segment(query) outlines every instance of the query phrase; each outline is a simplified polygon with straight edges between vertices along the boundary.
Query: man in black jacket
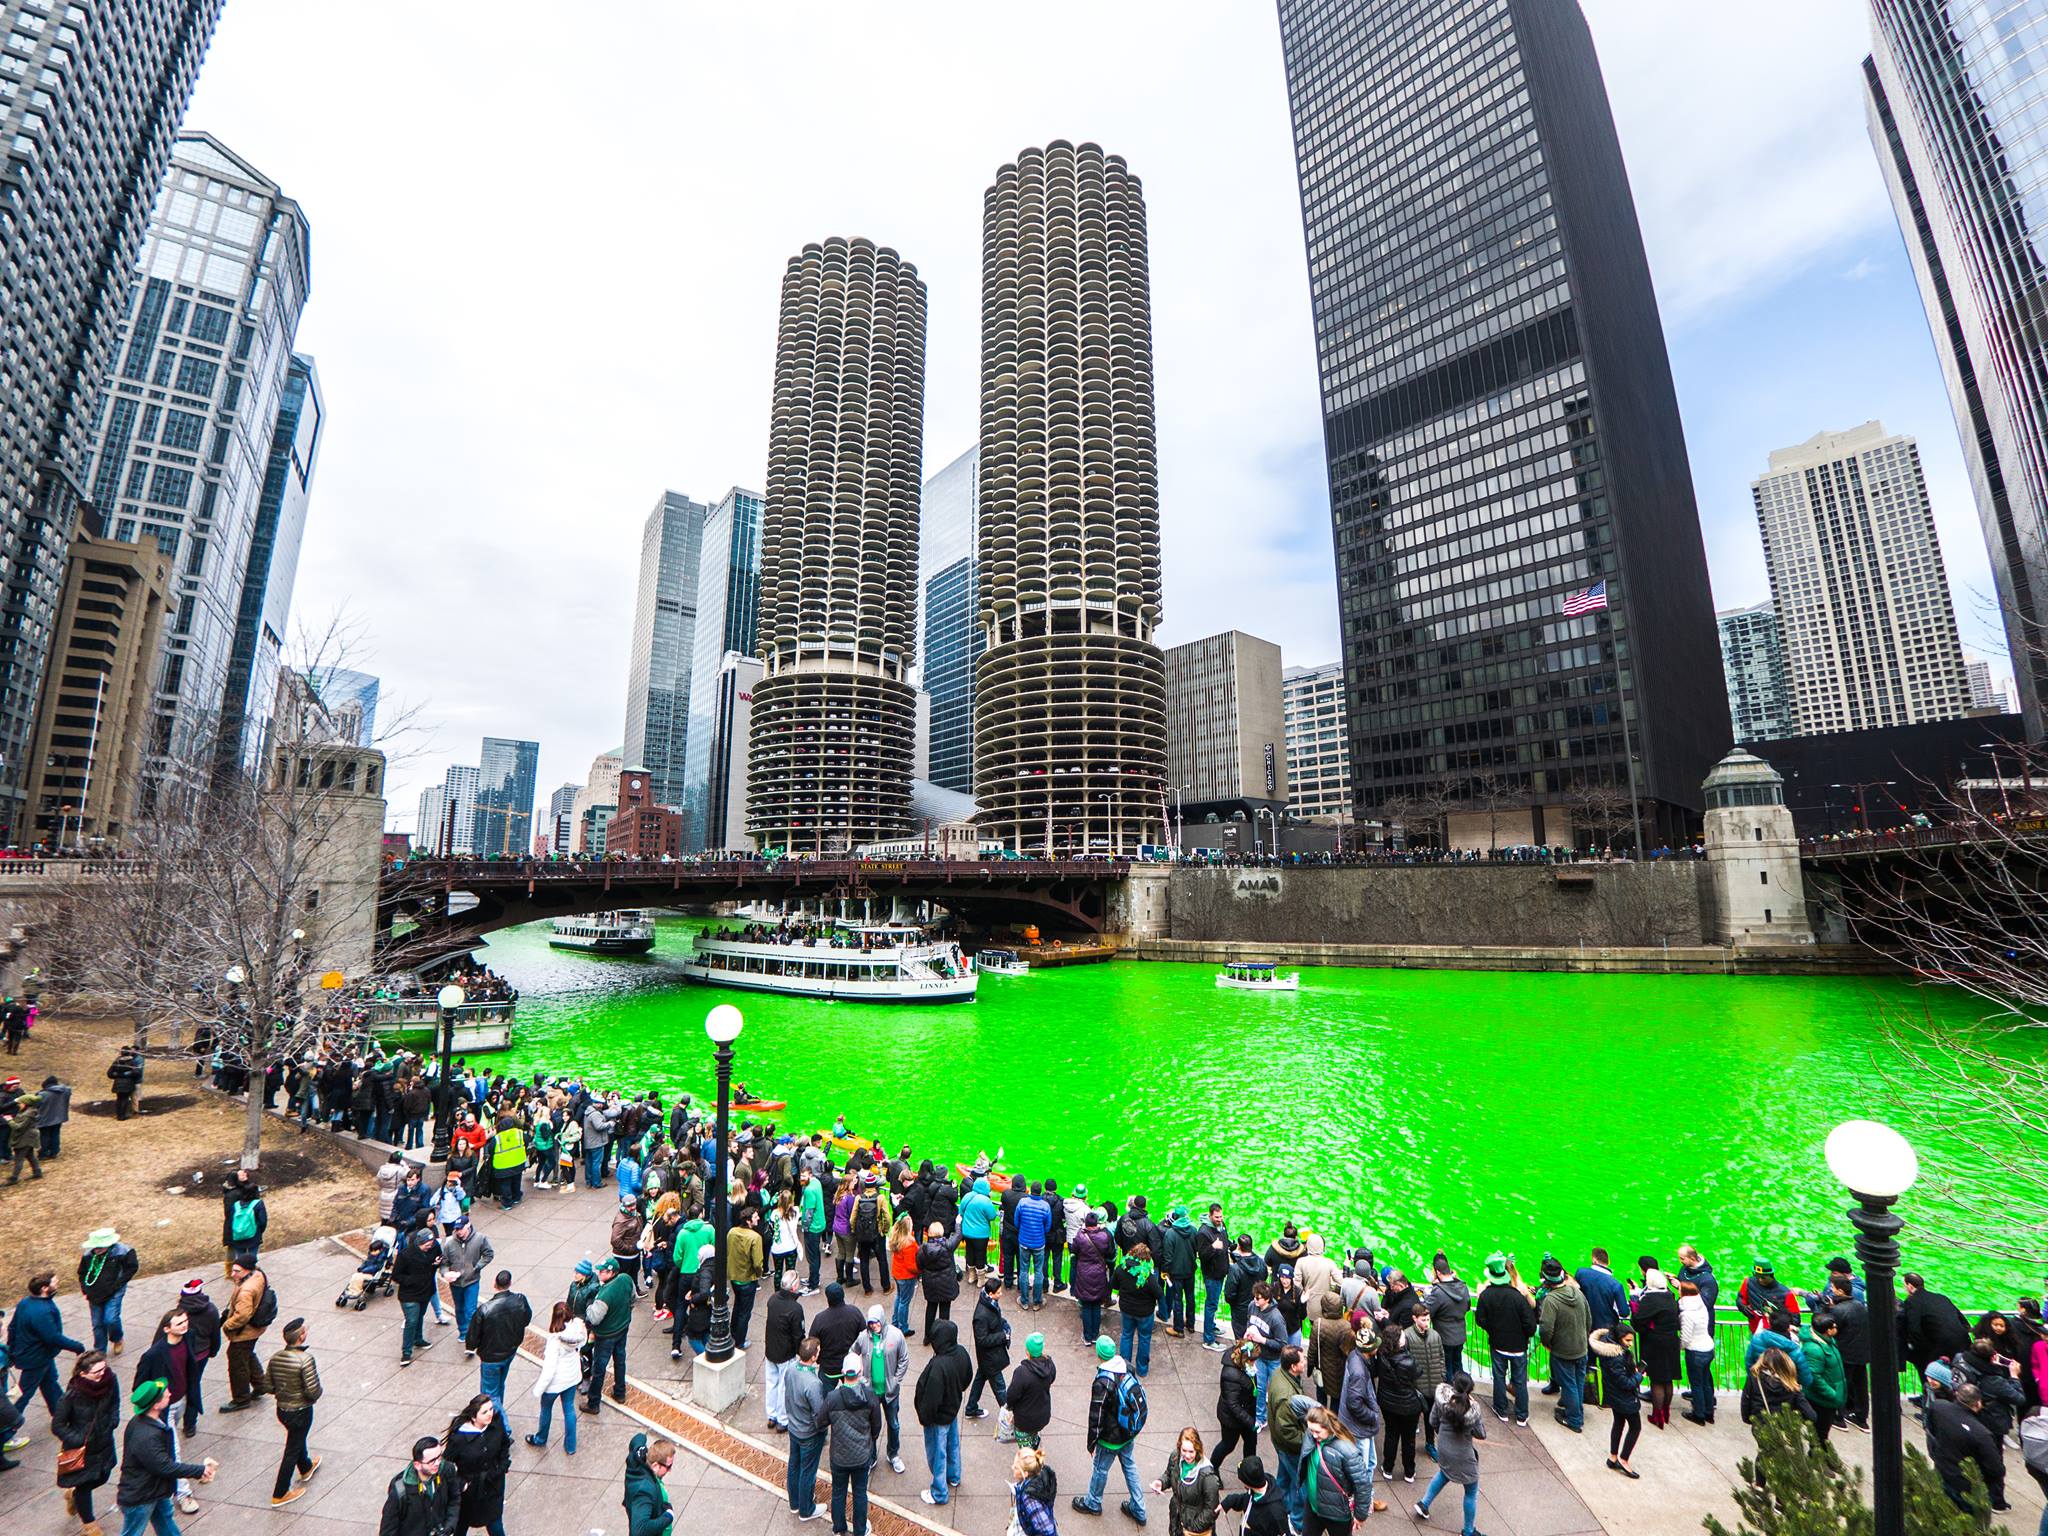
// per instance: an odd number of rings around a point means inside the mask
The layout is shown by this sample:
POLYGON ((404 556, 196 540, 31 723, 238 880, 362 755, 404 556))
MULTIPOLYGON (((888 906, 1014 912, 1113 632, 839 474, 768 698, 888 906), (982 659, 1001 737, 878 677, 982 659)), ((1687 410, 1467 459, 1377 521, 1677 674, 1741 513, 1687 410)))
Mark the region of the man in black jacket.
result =
POLYGON ((999 1248, 999 1274, 1003 1284, 1012 1288, 1016 1288, 1019 1245, 1016 1215, 1016 1207, 1028 1193, 1028 1182, 1021 1177, 1013 1175, 999 1202, 1000 1211, 999 1248))
POLYGON ((1223 1348, 1216 1326, 1216 1315, 1231 1268, 1230 1244, 1222 1206, 1213 1201, 1208 1208, 1204 1221, 1197 1226, 1194 1242, 1197 1265, 1204 1289, 1202 1324, 1202 1345, 1209 1352, 1221 1352, 1223 1348))
POLYGON ((430 1435, 414 1442, 411 1463, 390 1481, 379 1524, 379 1536, 453 1536, 459 1515, 459 1480, 442 1471, 443 1441, 430 1435))
POLYGON ((424 1315, 436 1290, 440 1256, 438 1244, 431 1230, 423 1227, 402 1242, 392 1264, 396 1293, 404 1318, 401 1365, 409 1365, 415 1351, 433 1348, 434 1340, 425 1337, 423 1331, 424 1315))
POLYGON ((2009 1508, 2004 1496, 2004 1463, 1998 1439, 1979 1419, 1983 1400, 1975 1387, 1966 1384, 1956 1387, 1953 1399, 1928 1394, 1924 1416, 1928 1452, 1949 1498, 1959 1508, 1966 1508, 1965 1493, 1967 1486, 1961 1465, 1966 1458, 1975 1461, 1985 1482, 1993 1510, 2002 1511, 2009 1508))
POLYGON ((1504 1254, 1496 1253, 1488 1257, 1485 1267, 1486 1283, 1481 1290, 1474 1310, 1475 1321, 1488 1338, 1493 1386, 1493 1406, 1497 1417, 1506 1422, 1510 1412, 1510 1388, 1514 1420, 1525 1427, 1528 1419, 1527 1349, 1539 1326, 1536 1311, 1525 1292, 1513 1281, 1510 1262, 1504 1254))
POLYGON ((813 1320, 809 1335, 818 1339, 821 1347, 820 1374, 827 1381, 835 1380, 844 1374, 846 1354, 865 1327, 865 1318, 858 1308, 846 1302, 844 1287, 835 1281, 827 1284, 824 1291, 827 1304, 813 1320))
POLYGON ((1827 1310, 1833 1311, 1838 1327, 1835 1341, 1844 1367, 1845 1397, 1841 1412, 1844 1420, 1861 1430, 1869 1430, 1870 1355, 1869 1316, 1866 1304, 1853 1298, 1851 1277, 1845 1273, 1830 1276, 1827 1310))
POLYGON ((1130 1200, 1125 1213, 1115 1226, 1114 1235, 1119 1255, 1126 1254, 1140 1244, 1145 1245, 1153 1257, 1159 1255, 1162 1247, 1159 1230, 1148 1214, 1146 1196, 1134 1195, 1130 1200))
POLYGON ((202 1280, 194 1277, 180 1287, 177 1306, 188 1318, 187 1345, 189 1359, 181 1429, 181 1433, 188 1437, 195 1433, 199 1417, 203 1411, 202 1380, 207 1363, 222 1352, 222 1318, 217 1306, 205 1293, 202 1280))
POLYGON ((964 1412, 967 1419, 976 1420, 987 1417, 987 1410, 979 1406, 983 1385, 990 1387, 999 1411, 1008 1403, 1005 1374, 1010 1358, 1011 1327, 1000 1307, 1001 1280, 992 1278, 985 1283, 971 1321, 976 1369, 964 1412))
POLYGON ((933 1354, 917 1381, 913 1402, 923 1434, 926 1457, 932 1474, 931 1486, 920 1490, 920 1500, 929 1505, 946 1505, 950 1500, 951 1490, 959 1486, 962 1474, 958 1418, 975 1369, 966 1350, 959 1345, 957 1327, 947 1318, 934 1323, 932 1335, 933 1354))
POLYGON ((1041 1333, 1033 1333, 1025 1340, 1026 1360, 1019 1365, 1010 1382, 1005 1412, 1010 1432, 997 1438, 1013 1438, 1018 1445, 1035 1447, 1052 1416, 1051 1390, 1057 1374, 1056 1363, 1044 1354, 1045 1341, 1041 1333))
POLYGON ((479 1358, 479 1391, 491 1397, 505 1426, 508 1438, 513 1432, 504 1401, 504 1385, 511 1362, 524 1342, 525 1332, 532 1319, 532 1309, 526 1297, 511 1290, 512 1272, 501 1269, 495 1274, 493 1294, 472 1314, 464 1345, 479 1358))
POLYGON ((1243 1339, 1250 1318, 1254 1287, 1266 1279, 1266 1268, 1263 1258, 1255 1251, 1252 1235, 1240 1232, 1225 1282, 1223 1300, 1228 1309, 1234 1338, 1243 1339))
POLYGON ((765 1308, 764 1345, 766 1365, 765 1406, 769 1427, 778 1432, 787 1432, 784 1389, 789 1373, 795 1369, 797 1356, 805 1335, 804 1313, 800 1296, 801 1278, 794 1265, 784 1275, 765 1308))
POLYGON ((129 1398, 135 1413, 124 1432, 117 1500, 127 1526, 140 1527, 130 1510, 147 1509, 149 1523, 158 1531, 176 1531, 173 1500, 178 1479, 187 1478, 210 1484, 219 1464, 210 1456, 202 1463, 179 1462, 174 1455, 174 1434, 165 1420, 169 1399, 168 1383, 155 1379, 138 1384, 129 1398))
POLYGON ((1969 1346, 1971 1336, 1967 1322, 1955 1304, 1945 1295, 1926 1289, 1923 1278, 1915 1272, 1902 1276, 1906 1295, 1897 1315, 1897 1334, 1901 1355, 1920 1372, 1924 1394, 1926 1368, 1936 1360, 1944 1359, 1969 1346))
POLYGON ((1055 1178, 1046 1178, 1043 1187, 1043 1195, 1051 1208, 1051 1218, 1046 1239, 1047 1288, 1055 1294, 1067 1288, 1063 1276, 1063 1264, 1067 1241, 1067 1234, 1064 1204, 1055 1178))

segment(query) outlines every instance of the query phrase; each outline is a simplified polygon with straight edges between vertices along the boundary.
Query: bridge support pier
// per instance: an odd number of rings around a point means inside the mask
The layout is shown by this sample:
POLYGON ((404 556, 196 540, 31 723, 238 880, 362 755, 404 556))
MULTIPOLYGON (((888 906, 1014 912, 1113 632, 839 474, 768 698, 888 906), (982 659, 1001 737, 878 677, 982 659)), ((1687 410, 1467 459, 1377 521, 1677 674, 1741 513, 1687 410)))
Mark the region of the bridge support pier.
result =
POLYGON ((1170 937, 1172 864, 1133 863, 1122 879, 1109 889, 1104 932, 1126 944, 1170 937))

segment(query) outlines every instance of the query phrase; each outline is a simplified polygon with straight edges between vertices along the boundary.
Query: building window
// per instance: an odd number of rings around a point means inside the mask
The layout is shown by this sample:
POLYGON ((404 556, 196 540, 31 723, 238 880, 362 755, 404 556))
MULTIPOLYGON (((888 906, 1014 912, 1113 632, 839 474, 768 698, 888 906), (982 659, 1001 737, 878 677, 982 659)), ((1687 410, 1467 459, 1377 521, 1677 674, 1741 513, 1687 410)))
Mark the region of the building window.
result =
POLYGON ((189 334, 196 341, 211 344, 220 344, 226 341, 232 318, 227 311, 201 303, 194 308, 189 334))
POLYGON ((161 441, 164 447, 181 450, 196 451, 203 440, 204 418, 189 412, 171 409, 166 417, 161 441))

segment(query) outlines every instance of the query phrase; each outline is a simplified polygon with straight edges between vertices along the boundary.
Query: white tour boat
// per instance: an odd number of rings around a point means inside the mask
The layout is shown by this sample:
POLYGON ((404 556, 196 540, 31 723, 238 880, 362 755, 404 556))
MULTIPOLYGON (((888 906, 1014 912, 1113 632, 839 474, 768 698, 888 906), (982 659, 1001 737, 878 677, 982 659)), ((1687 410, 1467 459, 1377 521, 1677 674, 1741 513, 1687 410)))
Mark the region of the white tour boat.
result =
POLYGON ((549 943, 551 947, 611 955, 648 953, 655 945, 655 924, 647 912, 634 908, 553 919, 549 943))
POLYGON ((1299 989, 1299 974, 1279 975, 1273 961, 1229 961, 1222 972, 1217 973, 1215 983, 1217 987, 1268 992, 1293 992, 1299 989))
POLYGON ((1030 967, 1016 952, 1006 949, 982 949, 975 957, 975 966, 980 972, 1007 976, 1023 976, 1030 974, 1030 967))
POLYGON ((695 938, 692 958, 680 967, 684 975, 708 984, 815 998, 896 1003, 944 1003, 971 1000, 979 977, 957 945, 908 924, 825 921, 770 929, 762 926, 708 931, 695 938))

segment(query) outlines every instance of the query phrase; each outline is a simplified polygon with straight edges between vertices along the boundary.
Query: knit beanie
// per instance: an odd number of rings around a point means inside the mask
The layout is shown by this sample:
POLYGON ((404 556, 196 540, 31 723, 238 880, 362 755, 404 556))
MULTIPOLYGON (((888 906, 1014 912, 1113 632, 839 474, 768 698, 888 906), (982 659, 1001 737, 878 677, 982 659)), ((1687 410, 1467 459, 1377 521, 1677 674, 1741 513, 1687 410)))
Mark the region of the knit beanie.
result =
POLYGON ((1116 1345, 1106 1337, 1100 1337, 1096 1340, 1095 1349, 1098 1360, 1105 1362, 1115 1357, 1117 1352, 1116 1345))
POLYGON ((1033 1358, 1039 1358, 1043 1356, 1044 1350, 1044 1336, 1040 1333, 1033 1333, 1026 1338, 1025 1345, 1027 1355, 1033 1358))

